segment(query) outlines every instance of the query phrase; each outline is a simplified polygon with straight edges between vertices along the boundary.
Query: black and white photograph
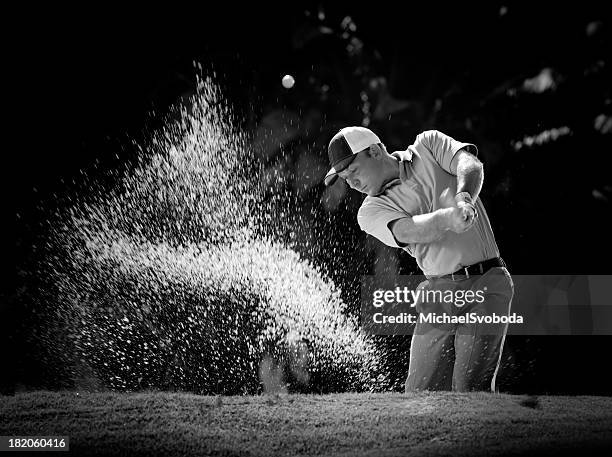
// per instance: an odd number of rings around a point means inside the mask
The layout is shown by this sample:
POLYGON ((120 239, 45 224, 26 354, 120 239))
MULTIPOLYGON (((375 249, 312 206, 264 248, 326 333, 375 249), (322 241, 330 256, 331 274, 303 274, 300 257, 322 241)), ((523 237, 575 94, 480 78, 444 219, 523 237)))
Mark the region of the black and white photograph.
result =
POLYGON ((35 5, 4 18, 17 30, 7 42, 6 71, 17 82, 6 89, 18 105, 8 111, 5 139, 8 245, 0 308, 0 452, 87 456, 608 456, 612 451, 612 239, 612 18, 604 4, 584 2, 295 2, 134 5, 35 5))

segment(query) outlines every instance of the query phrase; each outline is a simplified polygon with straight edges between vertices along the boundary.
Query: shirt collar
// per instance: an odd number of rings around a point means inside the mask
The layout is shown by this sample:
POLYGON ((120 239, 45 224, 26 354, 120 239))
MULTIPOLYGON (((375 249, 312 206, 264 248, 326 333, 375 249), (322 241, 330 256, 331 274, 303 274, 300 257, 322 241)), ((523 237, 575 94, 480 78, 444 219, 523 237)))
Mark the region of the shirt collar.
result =
POLYGON ((391 154, 392 156, 397 158, 400 162, 406 161, 411 162, 413 157, 413 152, 409 149, 407 149, 403 151, 396 151, 391 154))
MULTIPOLYGON (((403 151, 396 151, 390 154, 399 161, 399 166, 401 167, 405 165, 400 162, 411 162, 413 157, 413 152, 408 149, 403 151)), ((380 195, 384 193, 388 189, 396 185, 401 184, 402 181, 401 178, 403 174, 400 170, 400 177, 392 180, 387 183, 382 187, 380 195)))

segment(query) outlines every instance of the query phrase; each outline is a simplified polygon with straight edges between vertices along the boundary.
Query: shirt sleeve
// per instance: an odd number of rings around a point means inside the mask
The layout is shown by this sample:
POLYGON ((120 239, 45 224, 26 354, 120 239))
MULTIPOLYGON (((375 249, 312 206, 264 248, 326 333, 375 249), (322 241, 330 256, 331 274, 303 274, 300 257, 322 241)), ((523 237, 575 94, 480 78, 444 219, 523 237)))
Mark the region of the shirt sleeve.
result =
POLYGON ((358 224, 362 230, 378 239, 385 244, 392 247, 401 248, 390 229, 389 224, 394 221, 406 217, 411 217, 411 215, 401 211, 388 207, 377 202, 370 201, 363 204, 360 208, 357 215, 358 224))
POLYGON ((417 143, 421 143, 432 155, 437 163, 448 173, 454 174, 451 170, 451 163, 456 154, 459 150, 464 149, 473 154, 478 155, 477 147, 473 144, 460 142, 445 134, 436 130, 430 130, 424 132, 417 136, 417 143))

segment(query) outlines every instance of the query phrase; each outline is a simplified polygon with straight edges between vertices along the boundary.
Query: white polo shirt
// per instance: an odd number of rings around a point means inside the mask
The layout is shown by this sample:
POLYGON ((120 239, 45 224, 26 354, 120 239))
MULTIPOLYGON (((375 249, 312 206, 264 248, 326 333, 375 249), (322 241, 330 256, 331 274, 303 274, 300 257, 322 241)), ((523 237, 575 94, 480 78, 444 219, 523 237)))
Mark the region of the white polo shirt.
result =
POLYGON ((475 202, 478 214, 474 224, 470 229, 462 233, 447 231, 441 240, 429 243, 412 243, 403 247, 399 246, 388 225, 393 221, 408 216, 413 216, 432 212, 442 207, 439 197, 445 188, 450 187, 454 196, 457 186, 457 177, 451 173, 450 165, 453 158, 459 150, 464 149, 477 156, 477 147, 472 144, 459 142, 435 129, 421 133, 407 150, 393 153, 399 161, 400 178, 387 184, 383 194, 376 196, 366 196, 358 212, 357 219, 361 229, 377 238, 387 245, 403 249, 416 259, 418 265, 426 276, 438 276, 451 273, 462 267, 500 256, 486 211, 480 199, 475 202))

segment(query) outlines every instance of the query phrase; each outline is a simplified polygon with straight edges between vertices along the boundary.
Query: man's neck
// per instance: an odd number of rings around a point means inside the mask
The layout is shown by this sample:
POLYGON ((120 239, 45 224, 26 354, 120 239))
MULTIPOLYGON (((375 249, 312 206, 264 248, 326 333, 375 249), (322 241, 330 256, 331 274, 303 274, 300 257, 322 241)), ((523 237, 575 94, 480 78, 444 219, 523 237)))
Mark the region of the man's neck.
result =
POLYGON ((385 165, 385 171, 386 177, 383 182, 382 191, 386 190, 395 181, 399 179, 400 175, 400 170, 401 162, 395 157, 390 155, 386 158, 385 165))

